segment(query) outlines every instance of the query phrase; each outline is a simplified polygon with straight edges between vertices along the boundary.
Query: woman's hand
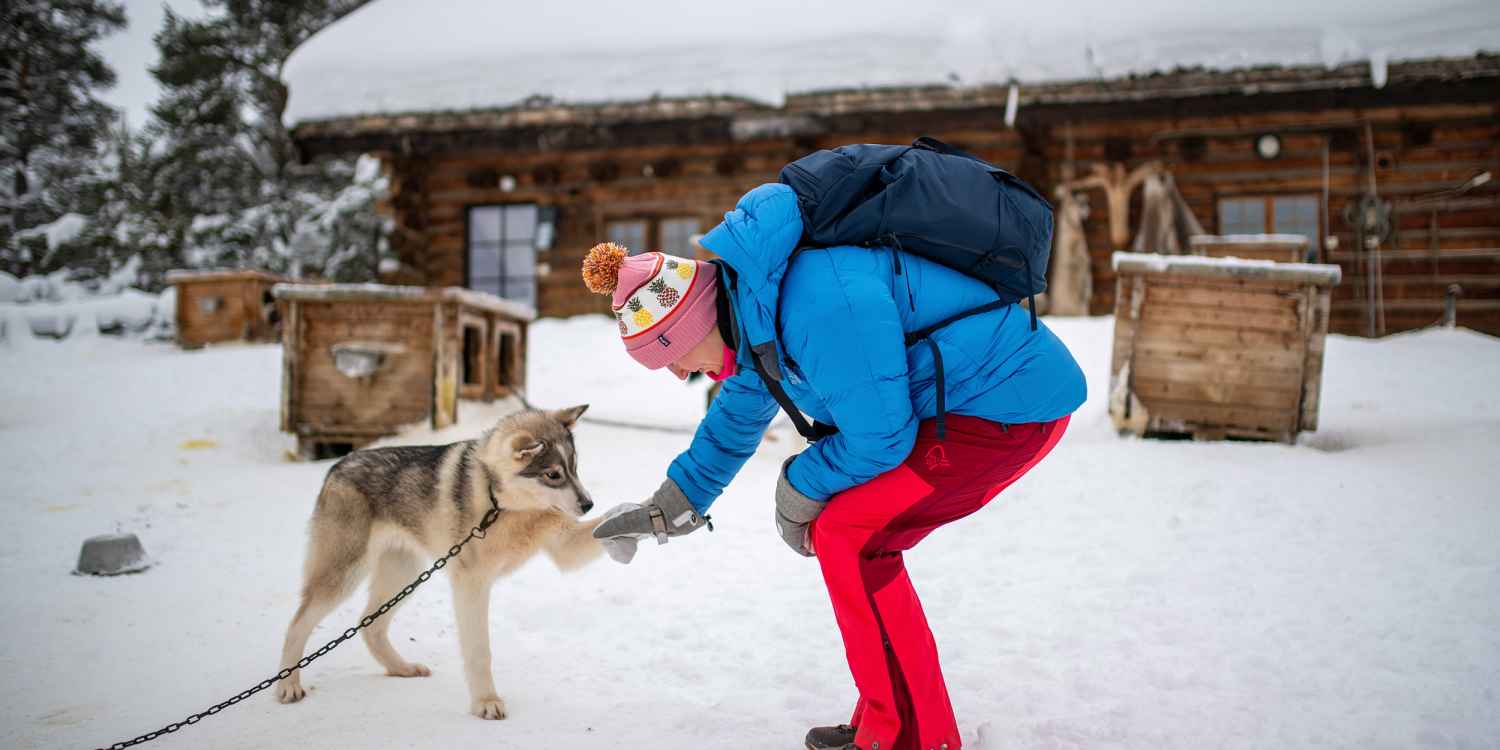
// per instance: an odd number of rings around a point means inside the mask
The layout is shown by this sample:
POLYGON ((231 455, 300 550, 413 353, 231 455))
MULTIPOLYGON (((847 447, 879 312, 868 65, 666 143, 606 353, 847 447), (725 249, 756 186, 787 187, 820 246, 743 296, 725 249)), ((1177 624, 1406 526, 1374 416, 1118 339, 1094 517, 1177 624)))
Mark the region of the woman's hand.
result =
POLYGON ((775 494, 775 518, 778 531, 786 544, 794 551, 806 557, 815 556, 810 534, 810 524, 822 511, 825 504, 812 500, 793 487, 787 477, 787 470, 795 456, 784 462, 775 494))
MULTIPOLYGON (((597 526, 594 534, 608 556, 617 563, 624 564, 629 564, 636 553, 638 540, 645 535, 633 534, 623 534, 601 538, 597 538, 597 526)), ((600 518, 599 526, 623 514, 641 509, 641 505, 634 503, 623 503, 614 507, 600 518)))
POLYGON ((633 556, 638 539, 653 535, 660 544, 665 544, 669 538, 687 534, 706 524, 705 518, 698 513, 673 481, 668 478, 645 504, 623 503, 608 511, 593 532, 593 536, 603 544, 607 553, 618 562, 628 563, 633 556))

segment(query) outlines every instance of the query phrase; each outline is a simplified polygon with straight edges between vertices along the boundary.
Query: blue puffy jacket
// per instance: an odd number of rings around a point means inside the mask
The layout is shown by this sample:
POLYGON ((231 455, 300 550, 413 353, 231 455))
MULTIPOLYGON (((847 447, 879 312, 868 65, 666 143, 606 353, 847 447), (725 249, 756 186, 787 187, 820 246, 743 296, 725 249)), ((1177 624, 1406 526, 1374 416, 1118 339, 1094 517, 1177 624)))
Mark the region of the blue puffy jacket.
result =
MULTIPOLYGON (((708 508, 755 450, 779 407, 752 366, 750 346, 776 339, 787 396, 805 413, 840 430, 808 447, 787 469, 792 486, 819 502, 898 466, 913 449, 919 422, 936 415, 935 367, 928 345, 905 346, 904 335, 996 298, 985 283, 922 258, 889 248, 837 247, 802 251, 789 271, 788 262, 803 232, 795 193, 783 184, 765 184, 749 192, 701 242, 737 272, 729 292, 739 328, 738 374, 726 381, 688 447, 666 472, 700 512, 708 508), (781 313, 780 336, 776 332, 777 308, 781 313)), ((946 411, 1012 424, 1053 420, 1072 413, 1086 400, 1085 377, 1064 344, 1041 322, 1033 332, 1026 309, 1013 305, 955 322, 932 335, 942 354, 946 384, 946 411)))

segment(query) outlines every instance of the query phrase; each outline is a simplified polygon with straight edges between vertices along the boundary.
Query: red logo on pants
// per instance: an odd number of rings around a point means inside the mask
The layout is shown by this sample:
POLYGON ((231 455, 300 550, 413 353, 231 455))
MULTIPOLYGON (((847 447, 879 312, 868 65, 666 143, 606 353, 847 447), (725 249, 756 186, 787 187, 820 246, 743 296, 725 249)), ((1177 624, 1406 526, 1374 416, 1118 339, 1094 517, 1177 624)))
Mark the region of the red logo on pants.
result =
POLYGON ((929 471, 944 468, 949 468, 951 465, 947 457, 942 445, 934 445, 926 453, 924 459, 926 467, 929 471))

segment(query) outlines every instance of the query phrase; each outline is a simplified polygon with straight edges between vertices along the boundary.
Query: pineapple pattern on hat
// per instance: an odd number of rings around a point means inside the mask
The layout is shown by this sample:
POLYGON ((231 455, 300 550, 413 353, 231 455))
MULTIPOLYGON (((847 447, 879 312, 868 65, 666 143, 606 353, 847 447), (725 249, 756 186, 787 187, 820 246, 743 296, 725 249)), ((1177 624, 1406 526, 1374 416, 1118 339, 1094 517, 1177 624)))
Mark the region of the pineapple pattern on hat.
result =
POLYGON ((693 288, 699 274, 695 263, 683 262, 658 253, 656 270, 650 281, 640 287, 628 298, 623 307, 615 310, 622 337, 631 338, 639 335, 668 318, 693 288))
POLYGON ((716 267, 710 263, 670 255, 657 251, 629 255, 628 248, 605 241, 591 248, 581 266, 582 278, 589 291, 610 296, 611 306, 621 338, 629 355, 652 370, 666 367, 702 341, 716 324, 718 284, 716 267))

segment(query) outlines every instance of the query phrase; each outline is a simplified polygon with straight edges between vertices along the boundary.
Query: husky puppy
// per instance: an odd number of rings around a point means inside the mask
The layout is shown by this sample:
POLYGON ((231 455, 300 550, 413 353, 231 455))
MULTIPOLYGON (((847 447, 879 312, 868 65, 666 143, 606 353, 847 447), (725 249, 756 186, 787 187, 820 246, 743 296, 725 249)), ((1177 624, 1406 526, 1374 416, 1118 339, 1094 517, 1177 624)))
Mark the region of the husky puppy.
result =
MULTIPOLYGON (((392 447, 355 451, 336 463, 327 475, 312 514, 300 605, 287 629, 280 668, 293 667, 302 656, 312 630, 368 576, 371 580, 366 615, 394 596, 436 558, 445 554, 478 524, 495 498, 502 512, 483 538, 472 539, 446 567, 451 577, 459 641, 473 714, 486 719, 505 719, 506 710, 492 679, 488 619, 492 581, 515 570, 538 551, 546 553, 562 571, 576 569, 599 557, 603 550, 590 533, 598 521, 576 521, 594 505, 578 481, 571 429, 587 405, 553 412, 526 411, 507 417, 480 438, 443 446, 392 447)), ((399 655, 387 637, 394 609, 362 631, 366 646, 390 676, 429 676, 430 670, 399 655)), ((277 698, 286 704, 306 697, 298 669, 277 685, 277 698)))

